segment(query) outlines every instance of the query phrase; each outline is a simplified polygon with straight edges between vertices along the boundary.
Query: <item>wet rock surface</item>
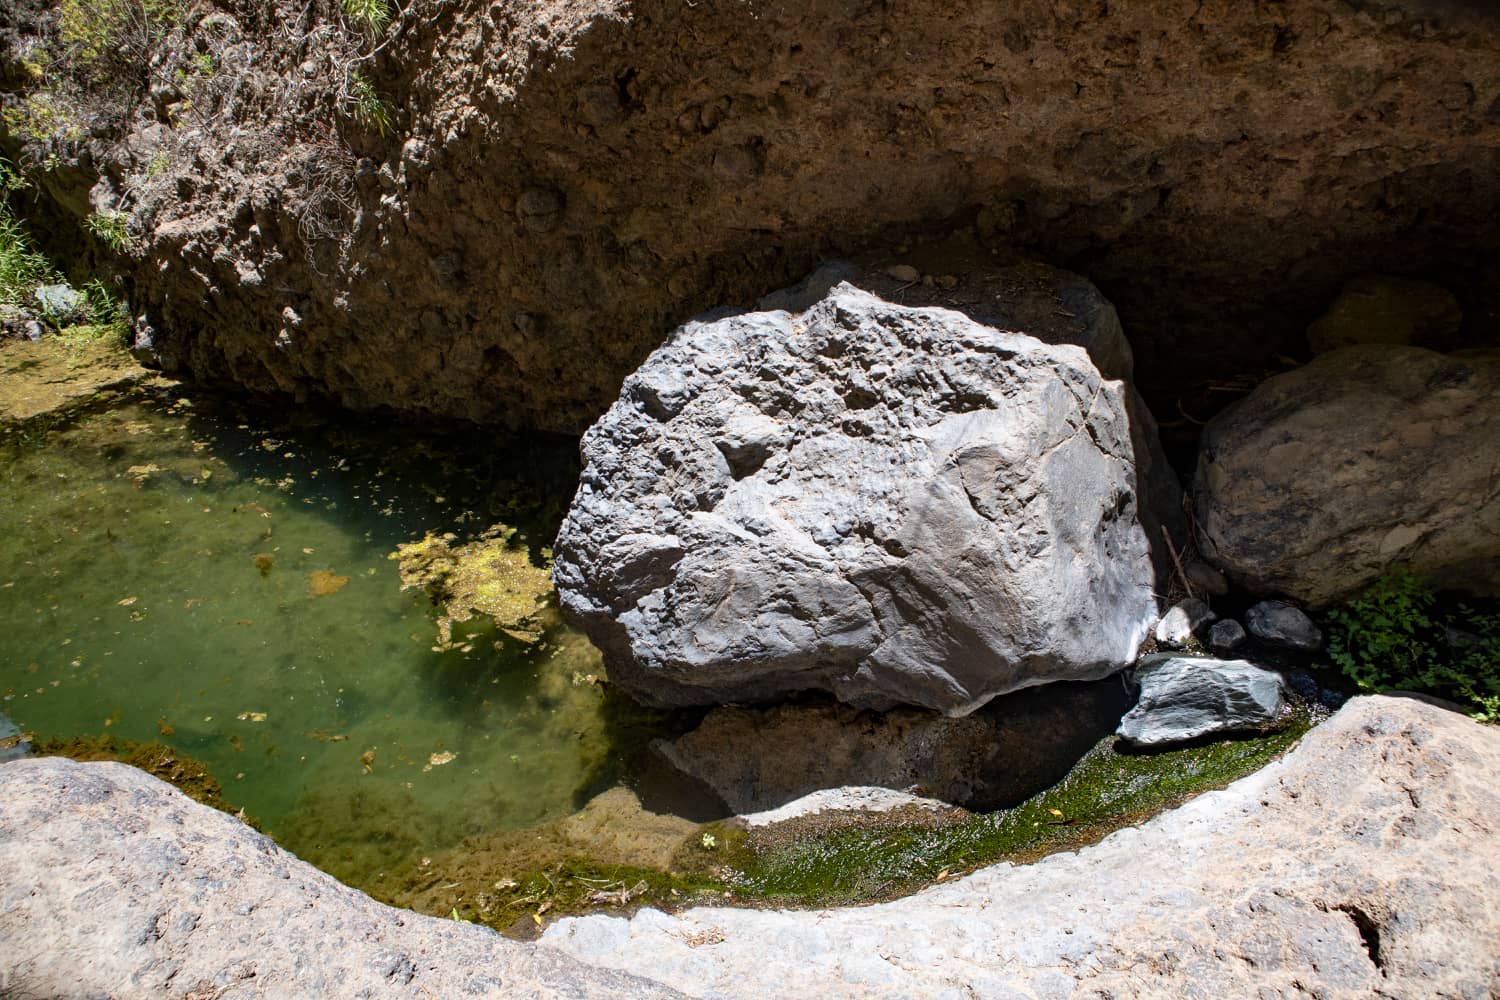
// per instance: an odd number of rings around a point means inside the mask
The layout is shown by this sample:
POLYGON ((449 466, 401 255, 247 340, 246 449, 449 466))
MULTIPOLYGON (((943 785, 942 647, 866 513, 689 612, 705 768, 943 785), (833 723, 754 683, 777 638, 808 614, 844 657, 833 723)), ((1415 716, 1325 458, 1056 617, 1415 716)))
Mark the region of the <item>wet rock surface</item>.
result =
POLYGON ((1204 430, 1195 490, 1197 518, 1206 550, 1222 570, 1254 592, 1283 594, 1317 608, 1348 598, 1399 563, 1441 588, 1491 594, 1500 592, 1500 494, 1494 489, 1494 443, 1500 437, 1500 351, 1443 354, 1423 349, 1382 345, 1344 348, 1268 381, 1214 419, 1204 430))
POLYGON ((1161 654, 1144 658, 1135 668, 1134 679, 1139 688, 1138 701, 1121 720, 1117 733, 1134 745, 1144 747, 1165 746, 1216 734, 1272 729, 1282 722, 1286 704, 1281 676, 1243 660, 1229 660, 1161 654))
POLYGON ((1150 549, 1138 518, 1135 449, 1124 386, 1101 376, 1084 351, 982 326, 953 311, 904 308, 842 284, 809 311, 740 314, 686 324, 625 383, 620 399, 584 438, 581 485, 557 540, 554 573, 563 608, 604 652, 611 680, 645 701, 668 705, 754 700, 817 687, 861 708, 912 704, 960 715, 1004 692, 1049 680, 1088 680, 1108 675, 1131 661, 1156 614, 1150 549))
POLYGON ((125 765, 43 758, 0 764, 0 994, 8 996, 156 998, 165 997, 531 997, 678 996, 677 992, 628 975, 588 967, 558 954, 503 939, 487 929, 385 907, 297 859, 236 819, 191 801, 157 779, 125 765))
POLYGON ((713 789, 731 814, 769 811, 817 791, 849 786, 882 787, 979 811, 1010 806, 1059 781, 1082 754, 1113 730, 1129 702, 1121 682, 1109 680, 1085 684, 1050 685, 998 699, 958 720, 923 711, 860 712, 841 705, 782 705, 764 709, 724 708, 712 710, 697 729, 671 742, 659 742, 653 750, 669 765, 713 789))
POLYGON ((705 908, 670 916, 650 909, 629 918, 597 916, 559 921, 542 942, 594 963, 641 971, 703 997, 840 994, 874 997, 947 996, 1062 996, 1103 991, 1119 996, 1188 997, 1317 994, 1331 997, 1485 995, 1500 988, 1491 942, 1500 934, 1500 876, 1475 860, 1500 851, 1500 802, 1491 777, 1500 763, 1500 732, 1438 707, 1404 698, 1358 698, 1306 736, 1290 755, 1256 774, 1074 854, 1059 854, 1028 866, 999 865, 896 902, 853 909, 795 913, 705 908))

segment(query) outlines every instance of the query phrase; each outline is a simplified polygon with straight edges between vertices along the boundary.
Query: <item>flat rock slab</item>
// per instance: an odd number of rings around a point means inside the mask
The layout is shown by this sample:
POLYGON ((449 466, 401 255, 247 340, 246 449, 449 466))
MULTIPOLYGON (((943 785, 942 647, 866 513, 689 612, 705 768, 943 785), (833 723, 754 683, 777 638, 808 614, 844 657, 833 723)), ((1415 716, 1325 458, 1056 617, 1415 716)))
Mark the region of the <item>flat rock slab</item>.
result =
POLYGON ((1144 658, 1135 670, 1135 680, 1141 690, 1137 702, 1121 721, 1117 734, 1138 746, 1165 746, 1213 734, 1272 729, 1280 725, 1286 704, 1281 676, 1245 661, 1164 654, 1144 658))
POLYGON ((907 998, 1032 997, 1485 997, 1500 992, 1500 878, 1490 860, 1500 855, 1500 731, 1411 698, 1356 697, 1333 718, 1311 731, 1288 757, 1249 777, 1074 854, 1058 854, 1028 866, 998 865, 895 902, 856 909, 803 912, 696 909, 674 916, 647 909, 628 919, 603 915, 564 920, 548 929, 542 941, 586 961, 644 973, 700 997, 838 996, 907 998))
POLYGON ((982 325, 954 311, 897 306, 843 283, 806 311, 735 314, 686 324, 626 381, 619 400, 584 437, 581 485, 557 541, 554 574, 564 610, 604 652, 611 682, 659 706, 761 700, 817 688, 859 707, 886 708, 905 703, 962 715, 999 694, 1047 681, 1100 679, 1129 663, 1157 613, 1149 546, 1137 516, 1136 458, 1125 386, 1102 376, 1084 350, 982 325))
POLYGON ((387 907, 293 857, 240 821, 190 800, 160 780, 122 764, 38 758, 0 764, 0 997, 113 998, 412 997, 675 997, 677 992, 621 973, 595 970, 550 950, 503 939, 488 929, 387 907))

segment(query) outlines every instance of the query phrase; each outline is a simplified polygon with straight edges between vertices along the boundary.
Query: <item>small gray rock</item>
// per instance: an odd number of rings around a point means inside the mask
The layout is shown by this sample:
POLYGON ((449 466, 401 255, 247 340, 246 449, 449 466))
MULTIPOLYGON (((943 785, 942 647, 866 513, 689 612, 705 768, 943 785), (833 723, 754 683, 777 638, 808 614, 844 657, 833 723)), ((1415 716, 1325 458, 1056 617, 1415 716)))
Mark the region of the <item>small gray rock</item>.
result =
POLYGON ((1251 608, 1246 615, 1246 626, 1250 634, 1274 645, 1303 650, 1318 650, 1323 644, 1323 634, 1300 609, 1280 601, 1264 601, 1251 608))
POLYGON ((1203 625, 1216 621, 1217 615, 1201 600, 1190 598, 1173 606, 1158 623, 1155 630, 1155 637, 1158 643, 1181 648, 1185 647, 1193 640, 1196 633, 1203 625))
POLYGON ((1141 688, 1138 703, 1122 719, 1116 734, 1139 746, 1157 746, 1181 742, 1209 734, 1275 727, 1285 705, 1282 677, 1243 660, 1225 660, 1164 654, 1144 658, 1136 668, 1135 679, 1141 688))
POLYGON ((66 284, 41 285, 36 289, 35 296, 38 307, 45 318, 54 324, 61 326, 87 321, 89 314, 89 304, 86 294, 66 284))
POLYGON ((1231 619, 1224 619, 1214 623, 1209 633, 1208 642, 1209 648, 1218 653, 1224 653, 1232 651, 1244 643, 1247 637, 1245 631, 1238 621, 1231 619))

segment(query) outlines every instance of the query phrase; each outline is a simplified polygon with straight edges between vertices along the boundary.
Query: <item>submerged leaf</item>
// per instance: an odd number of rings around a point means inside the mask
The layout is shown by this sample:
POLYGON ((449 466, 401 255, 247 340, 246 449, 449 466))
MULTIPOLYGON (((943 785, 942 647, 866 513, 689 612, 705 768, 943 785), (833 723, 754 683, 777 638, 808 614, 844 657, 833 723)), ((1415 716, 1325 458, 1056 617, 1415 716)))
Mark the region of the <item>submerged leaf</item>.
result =
POLYGON ((310 596, 324 596, 336 593, 345 587, 349 582, 351 578, 347 576, 336 575, 331 570, 319 570, 312 573, 310 579, 310 596))

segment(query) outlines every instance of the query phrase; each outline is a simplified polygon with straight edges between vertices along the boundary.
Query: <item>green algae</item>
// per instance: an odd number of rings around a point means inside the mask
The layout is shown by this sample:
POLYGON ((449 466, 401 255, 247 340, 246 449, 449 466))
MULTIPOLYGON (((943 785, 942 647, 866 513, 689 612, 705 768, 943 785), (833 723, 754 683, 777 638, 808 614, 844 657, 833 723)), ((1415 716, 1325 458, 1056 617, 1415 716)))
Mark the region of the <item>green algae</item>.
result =
POLYGON ((1149 754, 1122 753, 1110 737, 1092 747, 1061 782, 1015 807, 937 827, 894 821, 889 826, 877 819, 861 827, 821 833, 816 826, 788 837, 784 831, 760 838, 752 833, 733 845, 733 864, 744 872, 736 884, 741 891, 777 905, 854 905, 896 897, 924 885, 1001 861, 1027 863, 1053 853, 1081 848, 1116 830, 1139 823, 1202 792, 1222 787, 1264 766, 1291 747, 1310 725, 1307 715, 1299 714, 1279 733, 1149 754))
POLYGON ((402 544, 388 558, 399 562, 402 590, 421 588, 441 611, 438 621, 438 645, 435 652, 453 649, 452 627, 481 615, 517 641, 536 643, 546 629, 560 624, 549 568, 550 550, 542 549, 535 558, 516 530, 502 524, 485 529, 475 540, 460 545, 455 533, 427 534, 419 541, 402 544))

